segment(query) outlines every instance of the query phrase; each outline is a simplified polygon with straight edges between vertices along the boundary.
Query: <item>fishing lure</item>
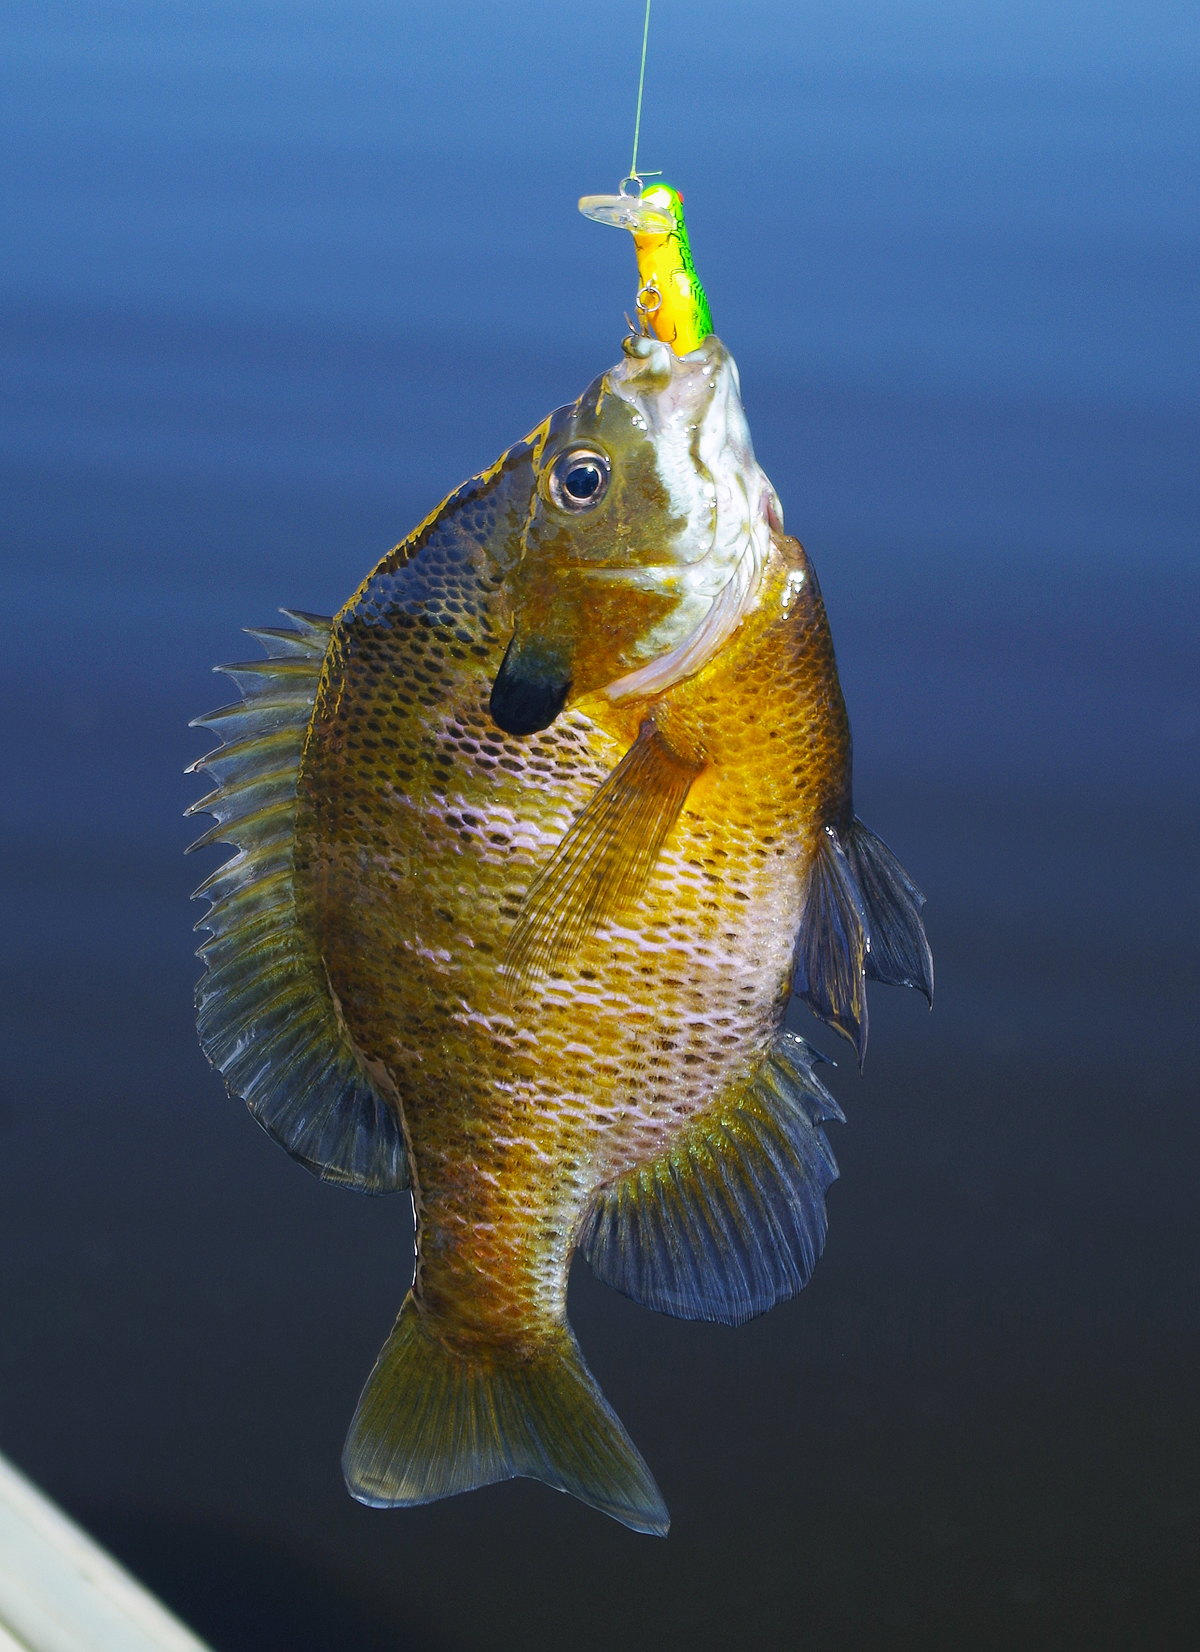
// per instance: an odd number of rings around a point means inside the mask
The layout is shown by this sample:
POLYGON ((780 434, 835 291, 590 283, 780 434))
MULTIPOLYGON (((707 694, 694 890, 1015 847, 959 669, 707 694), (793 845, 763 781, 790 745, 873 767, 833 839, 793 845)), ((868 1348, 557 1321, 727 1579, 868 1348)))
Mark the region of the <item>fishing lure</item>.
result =
POLYGON ((197 1022, 204 1051, 265 1130, 319 1177, 376 1193, 410 1189, 417 1219, 415 1276, 352 1420, 343 1460, 349 1490, 370 1505, 412 1505, 520 1474, 569 1492, 638 1530, 665 1534, 669 1515, 651 1473, 592 1378, 567 1320, 567 1271, 578 1250, 602 1281, 668 1315, 738 1324, 802 1289, 825 1243, 825 1196, 838 1171, 823 1126, 844 1115, 817 1075, 818 1053, 784 1026, 792 994, 865 1053, 868 979, 933 989, 919 893, 894 855, 853 813, 850 728, 817 578, 754 454, 733 360, 714 332, 688 246, 680 194, 662 184, 583 203, 590 215, 630 228, 638 245, 640 328, 624 339, 620 361, 454 493, 379 562, 334 620, 292 612, 290 627, 256 632, 267 658, 226 669, 244 697, 198 721, 225 742, 196 764, 216 785, 197 805, 236 854, 197 891, 210 901, 197 1022))

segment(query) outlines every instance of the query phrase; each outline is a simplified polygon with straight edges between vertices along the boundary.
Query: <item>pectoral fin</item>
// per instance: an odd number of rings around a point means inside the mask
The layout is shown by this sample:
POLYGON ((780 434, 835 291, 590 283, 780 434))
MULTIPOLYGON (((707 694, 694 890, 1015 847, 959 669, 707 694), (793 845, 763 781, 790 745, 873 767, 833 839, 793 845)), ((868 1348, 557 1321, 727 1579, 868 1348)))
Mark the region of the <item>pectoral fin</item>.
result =
POLYGON ((515 993, 529 979, 561 968, 590 934, 633 904, 646 886, 664 841, 678 817, 698 767, 677 756, 652 723, 645 722, 635 743, 561 840, 552 857, 528 891, 505 952, 504 968, 515 993))

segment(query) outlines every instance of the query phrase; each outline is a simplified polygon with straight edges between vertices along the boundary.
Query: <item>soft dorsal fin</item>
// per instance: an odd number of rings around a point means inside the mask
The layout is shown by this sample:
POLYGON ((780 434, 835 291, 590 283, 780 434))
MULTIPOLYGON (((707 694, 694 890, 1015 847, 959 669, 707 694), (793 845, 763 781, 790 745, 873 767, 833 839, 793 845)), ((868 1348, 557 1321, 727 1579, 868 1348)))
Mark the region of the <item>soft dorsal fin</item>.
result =
POLYGON ((212 904, 198 927, 212 934, 198 953, 208 967, 196 990, 198 1029, 204 1052, 264 1129, 321 1178, 381 1193, 409 1185, 404 1141, 387 1074, 368 1067, 349 1036, 316 946, 298 923, 293 886, 293 847, 298 772, 332 624, 331 620, 284 610, 297 629, 252 631, 269 656, 263 661, 220 668, 238 684, 244 699, 193 722, 221 735, 225 744, 192 764, 188 772, 207 771, 218 785, 186 812, 212 814, 218 823, 192 846, 230 842, 238 851, 195 891, 212 904))
POLYGON ((561 968, 591 933, 634 903, 647 883, 665 839, 677 819, 698 768, 677 755, 649 719, 645 721, 634 744, 562 838, 550 860, 529 889, 505 951, 503 966, 515 993, 529 979, 561 968))
POLYGON ((745 1089, 691 1121, 677 1142, 660 1157, 629 1172, 600 1193, 586 1217, 578 1242, 595 1275, 634 1300, 675 1317, 738 1324, 797 1294, 807 1282, 822 1250, 826 1231, 825 1195, 838 1169, 820 1124, 843 1113, 813 1072, 814 1061, 823 1059, 801 1039, 785 1032, 777 1041, 745 1089))

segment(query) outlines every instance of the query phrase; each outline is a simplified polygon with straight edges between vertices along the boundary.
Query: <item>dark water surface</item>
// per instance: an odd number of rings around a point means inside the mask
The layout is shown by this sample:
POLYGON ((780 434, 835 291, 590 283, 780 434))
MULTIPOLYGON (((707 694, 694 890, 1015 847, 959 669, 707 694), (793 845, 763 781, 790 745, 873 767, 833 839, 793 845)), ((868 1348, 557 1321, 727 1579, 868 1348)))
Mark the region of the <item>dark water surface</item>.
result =
POLYGON ((656 6, 642 154, 683 186, 719 330, 737 354, 759 455, 821 574, 855 730, 858 807, 928 892, 938 1004, 875 988, 866 1077, 798 1012, 794 1024, 841 1061, 832 1084, 846 1111, 826 1254, 802 1298, 735 1332, 656 1318, 575 1271, 570 1309, 590 1364, 659 1479, 674 1519, 667 1543, 652 1542, 525 1481, 408 1513, 367 1512, 344 1495, 337 1463, 346 1423, 405 1287, 411 1233, 404 1205, 326 1189, 284 1158, 210 1074, 193 1036, 190 891, 217 855, 184 864, 192 716, 227 697, 208 667, 249 650, 237 627, 270 622, 279 603, 328 612, 437 499, 613 360, 633 290, 631 248, 573 213, 577 193, 612 187, 626 155, 641 7, 113 4, 7 7, 0 42, 0 493, 5 591, 0 1118, 0 1448, 81 1518, 222 1652, 272 1647, 1190 1647, 1200 1638, 1200 1204, 1197 813, 1200 806, 1200 46, 1186 6, 853 5, 656 6))

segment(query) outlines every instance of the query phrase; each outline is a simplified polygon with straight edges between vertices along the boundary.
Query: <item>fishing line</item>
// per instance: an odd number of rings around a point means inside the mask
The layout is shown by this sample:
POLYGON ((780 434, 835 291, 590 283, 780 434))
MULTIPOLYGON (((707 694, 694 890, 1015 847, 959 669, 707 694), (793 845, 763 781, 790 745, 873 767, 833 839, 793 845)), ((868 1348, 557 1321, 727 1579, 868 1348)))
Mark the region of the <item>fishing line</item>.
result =
POLYGON ((643 94, 651 4, 651 0, 646 0, 646 4, 636 113, 632 160, 630 175, 631 180, 638 180, 637 162, 643 94))

